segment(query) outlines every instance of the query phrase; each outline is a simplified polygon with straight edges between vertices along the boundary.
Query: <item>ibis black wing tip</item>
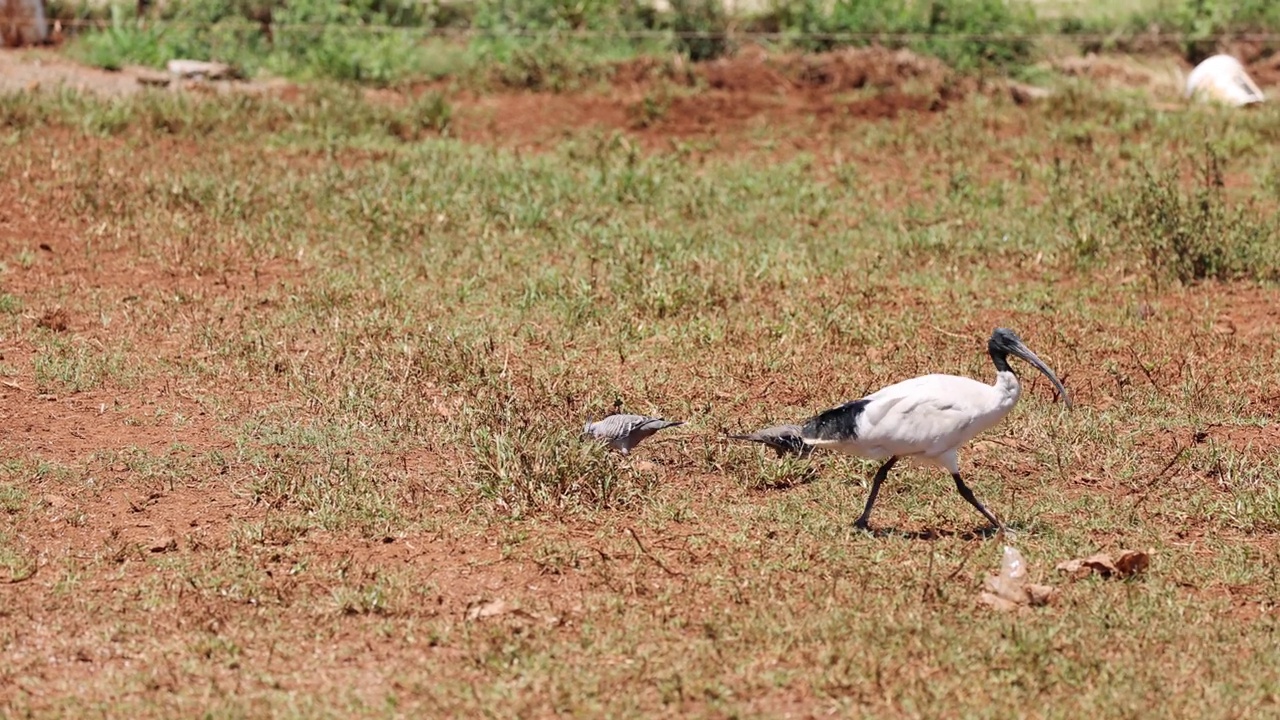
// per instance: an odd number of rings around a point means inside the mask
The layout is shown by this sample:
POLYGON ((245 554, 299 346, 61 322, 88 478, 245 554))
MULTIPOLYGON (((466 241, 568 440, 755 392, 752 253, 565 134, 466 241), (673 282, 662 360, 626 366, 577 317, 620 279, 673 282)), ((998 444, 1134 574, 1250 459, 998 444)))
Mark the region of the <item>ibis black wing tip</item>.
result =
POLYGON ((856 439, 858 435, 857 421, 870 401, 861 399, 821 412, 807 420, 802 427, 801 436, 804 440, 830 442, 856 439))

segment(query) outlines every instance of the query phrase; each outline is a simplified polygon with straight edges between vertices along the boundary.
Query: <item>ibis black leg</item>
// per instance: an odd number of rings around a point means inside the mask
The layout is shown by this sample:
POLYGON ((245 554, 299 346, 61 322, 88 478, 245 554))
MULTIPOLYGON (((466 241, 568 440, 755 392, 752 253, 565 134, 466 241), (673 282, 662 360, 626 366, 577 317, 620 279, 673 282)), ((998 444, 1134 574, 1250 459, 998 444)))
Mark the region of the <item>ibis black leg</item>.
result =
POLYGON ((886 478, 888 473, 897 461, 897 457, 890 457, 877 471, 874 477, 871 489, 863 512, 854 525, 855 528, 866 529, 868 526, 869 519, 881 485, 886 478))
POLYGON ((987 510, 976 498, 971 490, 964 482, 959 474, 953 474, 953 478, 956 485, 957 489, 963 498, 974 507, 996 528, 1003 528, 1003 526, 990 511, 987 510))

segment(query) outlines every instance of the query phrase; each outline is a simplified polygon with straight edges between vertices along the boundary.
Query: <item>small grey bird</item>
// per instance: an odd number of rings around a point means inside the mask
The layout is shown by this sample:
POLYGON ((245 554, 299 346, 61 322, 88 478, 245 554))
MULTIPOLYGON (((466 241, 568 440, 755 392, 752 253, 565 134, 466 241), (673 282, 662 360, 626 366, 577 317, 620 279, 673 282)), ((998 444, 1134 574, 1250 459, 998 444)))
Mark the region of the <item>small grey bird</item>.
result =
POLYGON ((799 458, 806 458, 812 453, 813 447, 805 444, 802 438, 802 429, 799 425, 787 424, 768 428, 744 435, 728 435, 733 439, 746 440, 760 443, 774 449, 778 458, 788 455, 793 455, 799 458))
POLYGON ((596 422, 587 422, 584 427, 584 433, 594 439, 607 443, 624 455, 629 455, 630 451, 642 441, 660 430, 684 424, 683 422, 668 421, 661 418, 627 414, 614 414, 596 422))

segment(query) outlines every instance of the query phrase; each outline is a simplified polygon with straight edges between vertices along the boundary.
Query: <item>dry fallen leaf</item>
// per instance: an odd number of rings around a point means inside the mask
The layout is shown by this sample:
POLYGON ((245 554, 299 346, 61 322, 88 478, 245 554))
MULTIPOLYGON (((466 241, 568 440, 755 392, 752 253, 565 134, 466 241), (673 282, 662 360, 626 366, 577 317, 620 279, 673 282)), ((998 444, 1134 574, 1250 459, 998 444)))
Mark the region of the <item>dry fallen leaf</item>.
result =
POLYGON ((989 592, 982 592, 979 597, 980 602, 998 611, 1005 612, 1016 610, 1022 606, 1015 601, 1009 600, 989 592))
POLYGON ((1135 575, 1144 572, 1148 567, 1150 560, 1150 556, 1149 552, 1137 551, 1124 551, 1115 561, 1115 565, 1122 575, 1127 576, 1135 575))
POLYGON ((516 607, 501 599, 497 599, 489 602, 476 605, 470 608, 465 616, 468 621, 473 621, 505 615, 510 615, 526 619, 540 621, 550 624, 557 624, 560 620, 557 616, 533 612, 516 607))
POLYGON ((1086 558, 1068 560, 1058 564, 1055 569, 1065 573, 1073 579, 1078 579, 1096 572, 1105 578, 1116 577, 1129 577, 1144 572, 1150 563, 1150 552, 1125 550, 1115 560, 1108 553, 1098 553, 1086 558))
POLYGON ((53 508, 61 508, 65 507, 69 504, 65 497, 54 494, 44 494, 41 499, 44 503, 53 508))
POLYGON ((1026 606, 1039 606, 1048 603, 1055 593, 1055 589, 1049 586, 1028 583, 1026 564, 1020 552, 1011 546, 1004 546, 1000 573, 987 578, 986 583, 988 590, 980 594, 979 601, 999 611, 1010 611, 1026 606))
POLYGON ((512 609, 510 605, 503 600, 498 599, 490 602, 475 606, 470 609, 467 614, 467 620, 472 621, 501 615, 510 612, 512 609))

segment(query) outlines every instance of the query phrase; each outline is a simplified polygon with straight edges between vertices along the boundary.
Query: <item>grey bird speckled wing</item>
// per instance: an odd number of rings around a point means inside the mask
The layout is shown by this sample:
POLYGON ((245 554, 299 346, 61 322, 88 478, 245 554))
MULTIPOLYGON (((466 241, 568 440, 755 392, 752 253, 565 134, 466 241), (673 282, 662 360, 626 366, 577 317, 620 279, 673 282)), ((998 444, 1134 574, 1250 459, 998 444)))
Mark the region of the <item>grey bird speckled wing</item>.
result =
POLYGON ((674 422, 655 417, 625 414, 615 414, 593 423, 588 421, 583 431, 594 439, 605 442, 625 455, 643 440, 663 429, 684 424, 681 422, 674 422))
POLYGON ((729 438, 752 441, 763 444, 775 450, 777 457, 781 457, 790 454, 800 458, 808 457, 812 451, 812 447, 805 444, 802 438, 802 429, 799 425, 789 424, 767 428, 746 435, 730 435, 729 438))

